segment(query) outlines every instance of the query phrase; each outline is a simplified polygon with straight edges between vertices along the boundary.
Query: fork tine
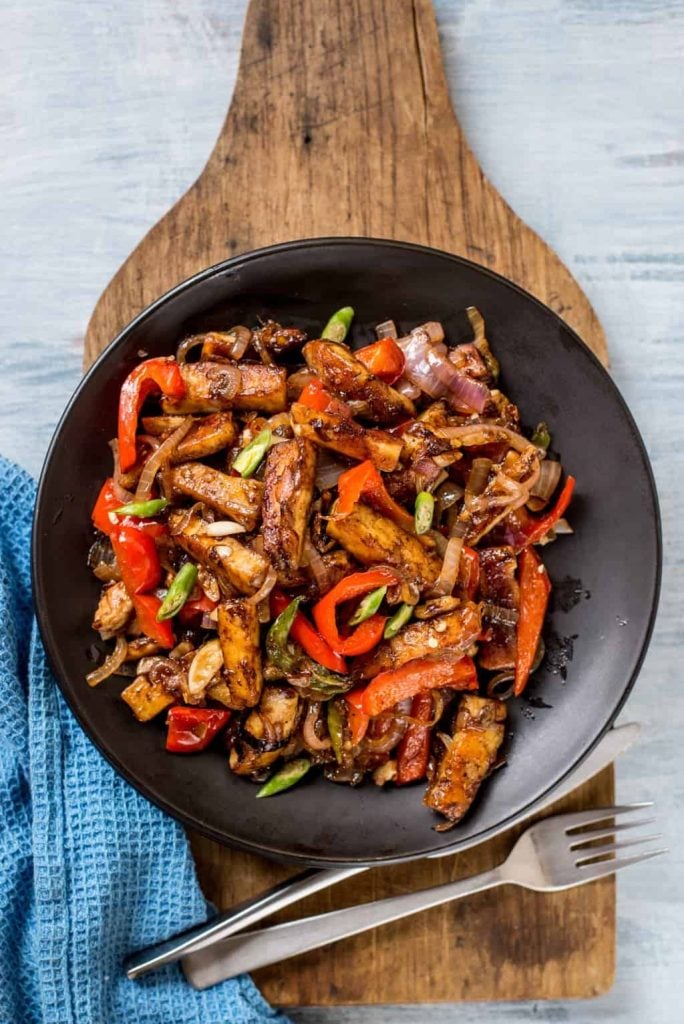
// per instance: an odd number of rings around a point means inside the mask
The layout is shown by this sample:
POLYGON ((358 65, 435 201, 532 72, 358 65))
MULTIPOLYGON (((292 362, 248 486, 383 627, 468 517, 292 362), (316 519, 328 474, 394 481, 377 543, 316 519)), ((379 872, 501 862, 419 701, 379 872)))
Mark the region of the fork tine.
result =
POLYGON ((609 838, 617 832, 621 832, 653 823, 656 819, 654 816, 636 821, 624 823, 606 827, 602 829, 590 830, 582 832, 574 832, 569 835, 573 841, 570 846, 570 850, 574 851, 576 850, 581 851, 581 848, 588 843, 609 838))
POLYGON ((566 832, 572 829, 576 829, 594 823, 598 823, 609 818, 628 813, 641 809, 653 806, 653 801, 637 803, 627 805, 618 805, 613 807, 589 809, 564 815, 564 824, 566 832))
POLYGON ((590 861, 597 857, 619 852, 628 847, 631 847, 654 841, 663 837, 663 833, 658 833, 614 843, 595 847, 584 848, 579 850, 574 850, 579 859, 575 862, 577 866, 583 866, 590 861))
POLYGON ((639 863, 663 854, 669 852, 669 848, 659 848, 659 849, 638 854, 628 857, 619 859, 603 861, 587 865, 580 866, 581 876, 581 881, 591 881, 607 875, 615 873, 621 869, 630 865, 639 863))

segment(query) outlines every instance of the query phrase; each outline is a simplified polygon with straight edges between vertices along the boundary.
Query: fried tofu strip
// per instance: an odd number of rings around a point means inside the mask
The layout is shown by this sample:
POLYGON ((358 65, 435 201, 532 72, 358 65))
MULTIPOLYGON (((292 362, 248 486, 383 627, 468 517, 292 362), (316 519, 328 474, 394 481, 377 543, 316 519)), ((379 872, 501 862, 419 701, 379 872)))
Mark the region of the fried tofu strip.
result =
POLYGON ((384 671, 398 668, 409 661, 447 649, 464 653, 477 639, 481 631, 481 621, 479 605, 469 602, 451 613, 426 621, 417 621, 409 625, 389 641, 384 641, 367 656, 356 663, 355 672, 363 679, 369 679, 384 671))
POLYGON ((283 748, 293 736, 299 720, 300 701, 297 692, 289 685, 278 683, 271 683, 264 688, 258 707, 253 709, 244 723, 240 736, 230 751, 229 768, 238 775, 250 775, 272 765, 281 755, 283 748))
POLYGON ((121 694, 122 699, 127 703, 138 721, 143 722, 149 721, 175 702, 176 698, 168 693, 160 683, 152 683, 146 675, 139 675, 134 680, 121 694))
POLYGON ((286 371, 279 367, 260 364, 232 364, 206 361, 180 366, 187 393, 183 399, 177 400, 163 398, 160 405, 165 414, 208 413, 236 409, 247 411, 254 410, 273 413, 285 411, 287 398, 286 371))
POLYGON ((359 461, 371 459, 378 469, 390 472, 396 468, 402 451, 402 440, 382 430, 364 428, 352 419, 333 415, 314 410, 300 403, 293 403, 291 410, 292 423, 296 435, 310 440, 319 446, 359 461))
POLYGON ((372 566, 381 563, 388 564, 401 570, 403 575, 416 582, 421 589, 435 582, 441 569, 441 561, 438 556, 425 548, 418 538, 408 534, 390 520, 364 504, 359 503, 349 515, 335 517, 334 513, 327 525, 327 533, 341 545, 362 564, 372 566))
POLYGON ((482 782, 495 764, 505 733, 506 707, 501 701, 466 695, 461 699, 452 741, 438 764, 424 797, 424 803, 454 823, 460 821, 470 807, 482 782))
POLYGON ((119 581, 108 585, 103 588, 91 627, 99 632, 112 633, 117 632, 124 628, 133 611, 133 603, 129 596, 123 583, 119 581))
POLYGON ((218 605, 218 636, 223 657, 223 667, 220 683, 210 686, 207 692, 208 696, 235 710, 241 710, 256 705, 261 695, 263 680, 260 645, 260 631, 257 607, 243 599, 226 599, 218 605))
POLYGON ((359 359, 344 345, 322 340, 308 342, 303 349, 303 354, 308 366, 322 381, 325 386, 337 397, 364 403, 365 415, 379 423, 390 423, 400 417, 407 418, 415 415, 415 407, 408 398, 373 375, 359 359))
POLYGON ((513 548, 506 546, 480 550, 480 590, 483 601, 497 608, 510 610, 512 621, 506 621, 493 615, 484 617, 491 638, 481 644, 478 660, 482 668, 492 671, 497 671, 514 667, 516 658, 516 623, 515 618, 519 605, 519 587, 516 579, 517 561, 513 548))
POLYGON ((198 462, 188 462, 172 470, 171 477, 174 490, 182 494, 203 502, 221 515, 228 517, 245 526, 247 530, 253 530, 259 521, 264 490, 264 486, 260 481, 232 476, 198 462))
POLYGON ((268 453, 264 478, 263 529, 264 551, 284 583, 295 573, 301 563, 309 515, 313 498, 316 470, 316 450, 312 442, 304 438, 297 438, 274 445, 268 453))
MULTIPOLYGON (((234 444, 237 434, 231 412, 218 412, 195 419, 189 431, 176 447, 172 461, 177 463, 204 458, 234 444)), ((145 432, 154 436, 162 436, 171 432, 181 425, 184 417, 166 416, 144 417, 142 423, 145 432)))
MULTIPOLYGON (((232 537, 215 538, 196 532, 191 525, 175 535, 176 542, 190 555, 217 576, 243 594, 253 594, 264 582, 269 566, 268 561, 257 552, 242 545, 232 537)), ((182 519, 183 513, 173 513, 169 520, 172 532, 182 519)))

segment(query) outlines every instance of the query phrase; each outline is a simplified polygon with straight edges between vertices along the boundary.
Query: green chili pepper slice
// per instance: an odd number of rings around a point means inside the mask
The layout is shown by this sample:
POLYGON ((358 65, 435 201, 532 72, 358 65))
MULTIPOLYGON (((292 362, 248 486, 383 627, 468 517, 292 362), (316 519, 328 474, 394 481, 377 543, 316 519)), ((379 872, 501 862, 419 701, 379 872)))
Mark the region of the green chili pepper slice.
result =
POLYGON ((290 788, 302 779, 311 767, 311 762, 306 758, 297 758, 287 763, 272 776, 259 790, 256 795, 258 799, 278 794, 290 788))
POLYGON ((344 341, 346 337, 354 315, 354 309, 351 307, 343 307, 337 311, 331 316, 322 333, 320 338, 340 343, 344 341))
POLYGON ((344 730, 344 717, 338 704, 336 701, 329 701, 327 711, 327 726, 333 749, 337 762, 341 764, 343 756, 344 730))
POLYGON ((262 431, 238 453, 231 467, 244 478, 252 476, 262 461, 272 442, 272 431, 267 428, 262 431))
POLYGON ((296 656, 289 647, 288 642, 289 634, 300 605, 304 598, 300 595, 292 600, 290 604, 280 613, 271 625, 266 638, 266 652, 271 661, 280 669, 284 671, 290 670, 296 662, 296 656))
POLYGON ((415 502, 414 520, 416 533, 420 535, 427 533, 431 529, 434 513, 435 501, 433 495, 426 491, 422 491, 417 494, 415 502))
POLYGON ((383 635, 384 639, 390 639, 396 635, 410 619, 413 613, 413 606, 409 604, 402 604, 389 620, 386 625, 383 635))
POLYGON ((306 656, 298 646, 289 640, 289 634, 300 605, 304 598, 304 594, 294 598, 273 622, 266 636, 266 653, 270 661, 284 673, 307 676, 306 690, 312 696, 327 699, 348 691, 353 685, 352 679, 328 669, 306 656))
POLYGON ((387 592, 387 585, 383 585, 366 595, 362 600, 353 616, 349 621, 349 625, 355 626, 363 622, 376 613, 382 602, 387 592))
POLYGON ((546 423, 542 421, 543 422, 538 423, 531 437, 531 442, 538 447, 547 450, 551 443, 551 437, 549 429, 546 423))
POLYGON ((161 622, 175 616, 181 609, 190 595, 195 585, 198 574, 197 566, 191 563, 186 563, 175 576, 157 613, 157 620, 161 622))
POLYGON ((123 516, 128 515, 141 518, 153 517, 157 515, 166 508, 169 503, 166 498, 161 498, 140 502, 131 502, 113 510, 113 514, 117 516, 123 516))

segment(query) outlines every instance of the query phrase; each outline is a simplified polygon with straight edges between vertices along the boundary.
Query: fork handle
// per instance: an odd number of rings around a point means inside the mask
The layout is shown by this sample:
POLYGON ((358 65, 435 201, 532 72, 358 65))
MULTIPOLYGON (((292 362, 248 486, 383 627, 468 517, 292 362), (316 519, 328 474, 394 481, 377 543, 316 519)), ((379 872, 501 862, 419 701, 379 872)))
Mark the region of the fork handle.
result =
POLYGON ((357 866, 340 869, 309 869, 276 885, 255 897, 247 900, 202 924, 155 946, 137 952, 126 961, 125 968, 127 977, 132 980, 166 964, 177 961, 190 952, 204 949, 208 945, 224 939, 272 914, 296 901, 348 878, 366 869, 357 866))
POLYGON ((472 877, 434 887, 289 922, 234 936, 206 949, 189 954, 182 959, 182 966, 186 977, 195 988, 204 989, 243 972, 253 970, 329 944, 345 938, 477 892, 497 886, 508 881, 498 867, 472 877))

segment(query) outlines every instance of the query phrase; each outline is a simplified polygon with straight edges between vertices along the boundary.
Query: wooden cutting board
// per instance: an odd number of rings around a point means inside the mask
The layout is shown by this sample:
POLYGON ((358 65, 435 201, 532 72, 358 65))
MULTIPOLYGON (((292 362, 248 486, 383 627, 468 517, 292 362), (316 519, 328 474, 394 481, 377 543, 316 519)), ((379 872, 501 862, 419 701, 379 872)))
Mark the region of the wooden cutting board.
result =
MULTIPOLYGON (((361 235, 412 240, 457 253, 511 278, 560 314, 604 362, 608 361, 603 331, 586 297, 558 257, 518 218, 484 176, 463 137, 450 102, 430 0, 251 0, 245 24, 240 68, 231 106, 213 151, 199 179, 138 245, 102 294, 88 328, 85 345, 86 366, 136 313, 182 279, 231 255, 273 242, 321 235, 361 235)), ((506 886, 259 972, 256 979, 267 998, 281 1005, 390 1003, 501 999, 589 997, 604 992, 613 981, 615 944, 615 897, 611 878, 570 892, 542 896, 506 886)), ((299 909, 313 912, 435 884, 490 867, 508 850, 510 834, 455 858, 378 869, 310 899, 299 909)), ((223 909, 291 873, 293 869, 226 849, 195 835, 192 840, 200 879, 208 896, 223 909)), ((610 803, 614 797, 612 768, 563 802, 567 809, 610 803)))

